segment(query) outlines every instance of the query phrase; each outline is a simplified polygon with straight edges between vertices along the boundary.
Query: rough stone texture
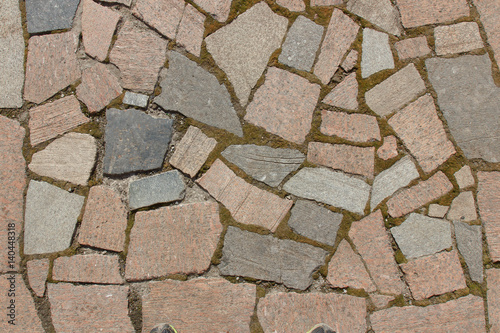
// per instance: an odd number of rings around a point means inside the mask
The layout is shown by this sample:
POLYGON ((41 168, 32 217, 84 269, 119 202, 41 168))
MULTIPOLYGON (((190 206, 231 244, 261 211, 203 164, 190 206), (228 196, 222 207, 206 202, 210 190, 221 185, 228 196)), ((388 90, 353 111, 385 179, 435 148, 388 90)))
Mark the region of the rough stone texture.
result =
POLYGON ((145 22, 150 26, 157 30, 163 35, 170 39, 174 39, 185 8, 185 2, 181 0, 137 0, 133 9, 133 14, 145 22))
POLYGON ((205 16, 192 6, 189 4, 187 4, 184 11, 178 30, 176 37, 176 42, 185 47, 187 51, 199 57, 201 52, 201 48, 205 29, 204 24, 205 20, 205 16))
POLYGON ((454 176, 460 189, 463 189, 474 185, 475 184, 475 180, 472 174, 470 167, 468 165, 464 165, 459 171, 455 172, 454 176))
POLYGON ((413 296, 417 300, 421 300, 435 295, 439 295, 461 289, 467 288, 466 282, 458 256, 456 251, 438 253, 431 256, 419 258, 400 265, 401 269, 405 274, 406 280, 409 286, 413 296))
POLYGON ((363 181, 340 172, 336 172, 325 168, 303 168, 284 185, 284 190, 297 196, 318 201, 359 214, 363 214, 369 196, 370 186, 363 181))
POLYGON ((457 242, 457 246, 467 265, 470 276, 472 280, 482 284, 483 281, 483 254, 482 235, 481 226, 471 226, 466 223, 454 221, 455 235, 457 242))
POLYGON ((75 51, 76 52, 78 41, 78 36, 72 32, 52 34, 38 36, 34 36, 29 39, 28 52, 26 67, 26 77, 24 85, 24 98, 29 101, 36 103, 41 103, 80 78, 81 74, 75 51))
POLYGON ((357 63, 358 59, 358 51, 354 50, 351 50, 348 54, 344 60, 341 64, 341 67, 346 71, 350 71, 354 68, 357 63))
POLYGON ((372 211, 386 198, 390 196, 400 189, 408 185, 413 180, 419 178, 419 173, 413 161, 409 156, 405 156, 389 168, 383 171, 375 177, 372 188, 370 207, 372 211))
POLYGON ((500 162, 500 90, 492 80, 491 62, 487 54, 480 56, 463 56, 456 58, 434 58, 426 60, 426 66, 428 70, 429 78, 438 96, 438 103, 447 123, 451 133, 458 145, 464 152, 467 158, 482 158, 490 162, 500 162))
POLYGON ((303 0, 276 0, 276 2, 277 4, 290 10, 291 11, 296 11, 298 12, 305 11, 306 8, 303 0))
POLYGON ((366 321, 366 301, 365 299, 347 295, 341 295, 333 293, 327 293, 327 294, 315 292, 304 294, 278 292, 267 295, 260 299, 257 309, 258 318, 264 332, 274 332, 278 333, 295 332, 305 332, 318 323, 324 323, 330 326, 337 332, 342 332, 363 333, 367 330, 366 321))
POLYGON ((34 154, 29 165, 30 170, 40 175, 66 181, 80 185, 87 185, 90 175, 95 163, 97 150, 95 138, 88 134, 74 133, 68 133, 49 144, 45 149, 34 154))
POLYGON ((48 183, 31 180, 28 189, 26 199, 26 206, 24 232, 24 253, 29 255, 55 252, 62 251, 70 246, 73 233, 84 202, 85 197, 75 194, 69 193, 48 183))
POLYGON ((454 25, 446 26, 439 26, 434 29, 435 47, 437 55, 441 55, 471 51, 476 49, 485 47, 480 35, 477 23, 473 22, 463 22, 454 25))
POLYGON ((490 255, 493 261, 500 261, 500 172, 478 172, 478 179, 479 183, 477 193, 477 199, 480 216, 485 227, 485 231, 490 255))
POLYGON ((452 247, 451 226, 449 222, 445 220, 432 218, 422 215, 413 212, 401 225, 391 228, 390 230, 396 242, 404 255, 408 259, 430 255, 452 247))
MULTIPOLYGON (((324 30, 324 28, 303 16, 299 15, 289 30, 280 55, 278 59, 281 63, 300 70, 311 71, 316 55, 316 53, 320 45, 324 30)), ((302 0, 299 1, 303 3, 302 0)))
POLYGON ((321 80, 323 84, 328 84, 331 78, 337 70, 345 54, 355 39, 359 30, 359 26, 339 9, 334 9, 322 44, 320 53, 314 69, 314 74, 321 80))
POLYGON ((370 315, 373 330, 378 333, 381 332, 392 332, 397 331, 403 333, 414 333, 417 326, 421 333, 444 333, 448 332, 473 333, 486 333, 486 327, 483 300, 481 297, 470 295, 441 304, 431 305, 424 307, 414 306, 394 307, 376 312, 370 315))
POLYGON ((340 112, 333 112, 325 110, 321 111, 322 119, 320 130, 324 135, 336 136, 354 142, 364 142, 377 141, 381 139, 380 132, 376 117, 363 114, 352 114, 340 112))
POLYGON ((26 11, 27 29, 30 34, 71 28, 73 24, 73 19, 80 1, 81 0, 25 0, 26 11))
POLYGON ((421 37, 410 38, 399 41, 394 44, 398 54, 399 59, 402 60, 413 58, 423 57, 428 55, 432 52, 428 45, 426 37, 420 36, 421 37))
POLYGON ((132 2, 132 0, 101 0, 102 2, 107 3, 118 3, 123 4, 128 7, 130 7, 130 6, 132 2))
POLYGON ((376 288, 369 275, 360 257, 354 252, 349 244, 345 239, 339 245, 335 253, 328 266, 328 272, 327 279, 334 288, 346 288, 348 287, 358 289, 363 289, 367 292, 374 292, 376 288))
POLYGON ((48 296, 51 306, 52 322, 57 332, 95 332, 99 331, 106 332, 125 332, 130 333, 135 332, 128 314, 128 301, 127 297, 129 290, 128 286, 117 286, 111 285, 107 286, 91 285, 75 285, 68 283, 60 283, 56 284, 50 283, 48 286, 48 296))
POLYGON ((426 88, 424 82, 413 63, 408 65, 384 81, 365 93, 366 104, 376 113, 381 116, 386 116, 402 107, 406 104, 425 92, 426 88))
POLYGON ((132 109, 127 110, 109 109, 106 112, 107 122, 105 136, 105 154, 103 162, 104 173, 109 174, 121 174, 138 171, 147 171, 161 168, 165 156, 172 136, 173 128, 173 120, 167 119, 155 118, 140 111, 132 109))
POLYGON ((283 199, 276 195, 258 188, 248 183, 233 172, 221 161, 217 159, 210 168, 197 182, 210 193, 214 198, 222 203, 230 212, 234 219, 238 222, 245 224, 252 224, 261 226, 274 232, 293 204, 292 200, 283 199))
POLYGON ((273 187, 278 186, 287 175, 297 170, 304 161, 306 157, 301 152, 291 149, 272 148, 267 146, 247 145, 231 145, 222 152, 222 156, 232 163, 236 165, 246 173, 255 179, 273 187))
POLYGON ((431 204, 430 206, 429 204, 428 215, 431 217, 444 218, 449 209, 449 206, 444 206, 437 204, 431 204))
POLYGON ((320 92, 320 86, 316 84, 310 83, 307 79, 275 67, 272 67, 267 70, 265 82, 255 93, 252 101, 247 108, 247 112, 245 116, 245 120, 253 124, 264 128, 269 132, 280 136, 286 140, 300 144, 304 142, 306 136, 309 132, 311 127, 312 117, 320 92))
POLYGON ((154 102, 166 110, 170 110, 177 111, 187 116, 211 126, 224 129, 239 136, 243 136, 240 121, 232 105, 229 93, 224 85, 220 84, 216 77, 212 74, 200 67, 195 62, 176 52, 169 52, 169 68, 164 70, 165 74, 164 78, 161 82, 162 93, 154 99, 154 102))
POLYGON ((391 159, 399 155, 397 148, 398 148, 397 144, 397 140, 395 136, 391 135, 383 138, 383 145, 377 150, 377 154, 379 158, 383 160, 387 160, 391 159))
POLYGON ((155 86, 157 81, 160 69, 164 66, 166 58, 167 41, 163 39, 154 32, 150 30, 146 30, 135 28, 133 23, 127 20, 120 30, 109 57, 111 63, 115 64, 121 70, 121 77, 122 87, 126 89, 135 90, 149 93, 153 92, 155 86))
POLYGON ((358 94, 358 83, 356 77, 356 73, 350 73, 341 83, 334 87, 330 93, 324 98, 322 102, 330 105, 345 109, 357 110, 359 105, 357 100, 358 94))
POLYGON ((397 4, 401 15, 401 20, 404 27, 409 28, 432 24, 449 22, 465 16, 470 16, 469 8, 466 0, 397 0, 397 4))
POLYGON ((388 122, 409 150, 415 157, 418 163, 426 173, 431 172, 443 163, 452 155, 456 153, 453 143, 447 137, 443 124, 439 118, 435 107, 433 98, 428 94, 421 97, 417 100, 395 114, 388 122))
POLYGON ((353 222, 348 234, 365 263, 367 268, 380 292, 385 293, 398 295, 405 291, 405 284, 401 281, 400 274, 394 256, 389 237, 386 230, 381 212, 378 210, 358 222, 353 222))
POLYGON ((329 167, 333 169, 340 170, 349 173, 362 175, 368 178, 373 178, 374 168, 374 161, 375 147, 359 147, 341 144, 334 144, 315 142, 311 142, 308 146, 307 160, 312 163, 329 167))
POLYGON ((293 231, 301 235, 321 243, 334 246, 337 237, 337 233, 343 217, 342 214, 333 212, 326 208, 309 201, 298 199, 291 211, 291 215, 288 224, 293 231))
POLYGON ((45 292, 46 286, 45 284, 48 276, 50 263, 49 259, 37 259, 28 261, 26 265, 27 269, 27 274, 30 286, 38 297, 43 297, 45 292))
POLYGON ((490 332, 497 332, 500 328, 500 270, 494 268, 486 270, 486 274, 488 286, 487 294, 488 316, 490 326, 490 332))
POLYGON ((381 28, 387 32, 397 36, 401 35, 402 28, 400 23, 398 10, 393 6, 390 0, 381 0, 377 1, 365 0, 349 0, 347 3, 347 10, 365 19, 375 25, 381 28))
POLYGON ((400 217, 415 210, 420 207, 443 196, 452 190, 453 186, 445 174, 439 171, 427 180, 419 182, 418 184, 398 192, 391 198, 387 201, 388 213, 393 217, 400 217))
POLYGON ((130 209, 136 209, 149 206, 160 203, 165 203, 182 200, 185 194, 185 185, 181 174, 178 170, 174 170, 131 181, 129 189, 129 205, 130 209))
POLYGON ((215 19, 221 22, 225 22, 228 18, 230 12, 231 4, 232 0, 221 0, 217 1, 209 0, 194 0, 193 2, 199 6, 205 11, 212 15, 215 19))
POLYGON ((135 217, 135 224, 131 232, 127 258, 125 275, 127 280, 135 281, 149 279, 174 274, 199 274, 208 269, 213 254, 217 246, 222 227, 219 221, 218 203, 212 202, 199 202, 197 203, 165 207, 150 211, 138 212, 135 217))
POLYGON ((497 64, 500 64, 500 37, 498 33, 500 26, 500 21, 497 16, 500 9, 500 0, 474 0, 473 2, 477 9, 480 15, 480 20, 483 26, 487 36, 489 45, 492 47, 497 64))
POLYGON ((123 103, 126 104, 139 107, 142 108, 146 108, 148 104, 149 96, 147 95, 126 91, 123 99, 123 103))
POLYGON ((464 222, 476 220, 478 217, 476 211, 475 201, 472 191, 467 191, 459 194, 452 202, 449 210, 447 215, 447 219, 455 221, 458 220, 464 222))
POLYGON ((389 43, 389 36, 385 33, 374 30, 366 27, 363 31, 361 67, 361 74, 362 78, 366 78, 380 71, 394 68, 394 59, 389 43))
POLYGON ((290 240, 283 240, 267 235, 261 235, 229 226, 225 235, 221 261, 219 268, 222 275, 243 276, 280 283, 290 288, 304 290, 310 286, 313 281, 312 276, 313 272, 323 265, 327 254, 325 250, 304 243, 300 243, 290 240))
POLYGON ((381 309, 387 307, 388 303, 394 300, 395 298, 394 296, 390 296, 377 294, 371 294, 370 297, 371 300, 376 309, 381 309))
MULTIPOLYGON (((213 57, 218 66, 226 73, 242 105, 246 105, 251 91, 264 71, 271 55, 280 46, 287 29, 288 20, 284 17, 275 14, 265 2, 260 2, 240 15, 228 25, 223 27, 207 37, 205 39, 207 49, 213 57)), ((204 4, 210 0, 203 0, 204 4)))
POLYGON ((175 327, 178 332, 191 332, 195 333, 208 332, 235 332, 250 333, 250 321, 254 311, 256 294, 256 287, 251 284, 243 283, 233 284, 222 278, 198 278, 187 281, 168 280, 148 283, 146 287, 148 292, 142 295, 143 331, 148 333, 157 323, 165 322, 165 317, 175 327))
POLYGON ((119 257, 114 255, 88 254, 86 255, 75 255, 67 257, 59 257, 54 260, 52 275, 52 279, 57 281, 78 282, 98 284, 122 284, 124 281, 120 274, 119 257))

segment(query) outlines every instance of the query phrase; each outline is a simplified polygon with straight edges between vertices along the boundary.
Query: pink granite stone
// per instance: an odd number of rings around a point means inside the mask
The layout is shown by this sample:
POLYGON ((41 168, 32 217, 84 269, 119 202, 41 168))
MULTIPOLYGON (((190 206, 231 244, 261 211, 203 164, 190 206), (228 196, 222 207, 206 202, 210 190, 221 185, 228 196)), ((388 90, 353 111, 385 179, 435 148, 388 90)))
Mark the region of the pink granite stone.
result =
POLYGON ((163 35, 170 39, 174 39, 185 8, 185 2, 181 0, 137 0, 133 9, 133 14, 158 31, 163 35))
POLYGON ((436 54, 438 55, 442 55, 465 52, 471 51, 477 49, 483 48, 484 44, 480 35, 479 28, 476 22, 462 22, 457 24, 445 26, 439 26, 434 29, 435 46, 436 54))
POLYGON ((466 0, 397 0, 397 3, 401 16, 402 23, 404 27, 409 28, 430 24, 449 22, 465 16, 470 16, 469 8, 466 0))
POLYGON ((343 2, 343 0, 310 0, 310 6, 314 7, 315 6, 330 6, 341 5, 343 2))
POLYGON ((176 39, 177 43, 185 47, 187 51, 199 57, 201 52, 201 47, 203 39, 204 33, 204 29, 205 16, 189 4, 187 4, 177 32, 176 39))
POLYGON ((487 240, 490 257, 495 262, 500 261, 500 172, 478 172, 478 181, 477 200, 480 216, 485 227, 486 238, 487 240))
POLYGON ((496 332, 500 331, 500 269, 491 268, 486 270, 487 284, 488 285, 487 292, 488 317, 490 326, 490 332, 496 332))
POLYGON ((193 0, 193 2, 199 6, 205 11, 212 15, 215 19, 221 22, 225 22, 228 18, 230 12, 232 0, 220 0, 216 1, 210 0, 193 0))
POLYGON ((87 255, 75 255, 67 257, 59 257, 54 260, 52 275, 52 279, 58 281, 77 282, 99 284, 122 284, 124 281, 120 274, 119 259, 118 255, 85 254, 87 255))
POLYGON ((49 269, 50 264, 49 259, 34 259, 36 260, 31 260, 27 262, 27 274, 30 286, 38 297, 43 297, 45 292, 46 286, 46 281, 48 277, 49 269))
POLYGON ((487 36, 487 41, 493 49, 495 59, 498 65, 500 62, 500 21, 498 18, 498 14, 500 11, 500 0, 474 0, 473 2, 477 9, 480 15, 480 20, 483 25, 485 31, 487 36))
POLYGON ((341 83, 334 87, 332 91, 323 99, 323 103, 345 109, 354 110, 358 109, 358 103, 357 99, 358 95, 358 83, 356 77, 356 73, 352 73, 346 77, 341 83))
POLYGON ((371 294, 370 297, 372 301, 375 308, 380 309, 387 307, 388 303, 394 300, 395 298, 394 296, 390 296, 377 294, 371 294))
POLYGON ((404 60, 412 58, 416 58, 426 56, 430 54, 431 50, 428 45, 426 37, 422 36, 420 37, 410 38, 399 41, 394 44, 398 54, 399 60, 404 60))
POLYGON ((346 71, 351 71, 355 66, 358 60, 358 51, 355 50, 351 50, 348 54, 344 60, 341 64, 341 67, 346 71))
POLYGON ((83 70, 81 83, 77 88, 76 92, 77 96, 82 102, 86 104, 90 114, 98 112, 105 108, 112 100, 121 95, 122 91, 118 78, 112 74, 104 64, 100 63, 96 63, 91 67, 83 70))
POLYGON ((323 110, 322 113, 322 120, 320 129, 321 133, 327 135, 340 137, 340 138, 355 142, 368 142, 377 140, 381 140, 380 131, 376 117, 363 114, 352 114, 340 112, 334 112, 323 110))
POLYGON ((299 12, 305 11, 306 7, 304 1, 302 0, 276 0, 276 2, 277 4, 290 10, 290 11, 294 11, 299 12))
POLYGON ((397 140, 395 136, 391 135, 383 138, 383 144, 377 151, 377 153, 378 157, 384 160, 387 160, 395 157, 398 156, 397 144, 397 140))

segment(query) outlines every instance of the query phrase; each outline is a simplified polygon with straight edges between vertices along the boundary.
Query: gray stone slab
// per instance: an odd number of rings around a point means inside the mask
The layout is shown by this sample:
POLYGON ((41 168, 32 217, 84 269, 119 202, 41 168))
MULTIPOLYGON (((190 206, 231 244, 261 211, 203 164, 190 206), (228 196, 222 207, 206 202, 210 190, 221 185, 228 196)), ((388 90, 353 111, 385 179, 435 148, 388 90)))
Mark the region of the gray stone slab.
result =
POLYGON ((477 56, 466 55, 456 58, 433 58, 426 60, 426 64, 429 79, 438 96, 438 104, 446 120, 451 133, 458 145, 464 152, 467 158, 481 158, 490 162, 500 162, 500 89, 495 84, 492 78, 491 62, 488 54, 477 56))
POLYGON ((381 28, 387 32, 397 36, 401 36, 402 28, 398 11, 393 5, 390 0, 379 0, 375 1, 371 0, 348 0, 347 5, 347 10, 365 19, 375 25, 381 28))
POLYGON ((169 65, 168 69, 164 69, 161 75, 165 78, 159 83, 162 89, 162 93, 154 99, 154 102, 166 110, 178 111, 184 115, 211 126, 224 129, 239 136, 243 136, 243 134, 240 121, 232 105, 230 96, 225 86, 220 84, 215 76, 208 72, 186 57, 176 52, 172 52, 168 53, 169 65))
POLYGON ((105 135, 105 153, 103 163, 104 173, 112 175, 141 171, 155 170, 161 168, 172 136, 173 128, 173 120, 169 119, 165 119, 155 118, 140 111, 132 109, 126 110, 108 109, 106 113, 107 123, 105 135))
POLYGON ((29 33, 37 33, 63 29, 70 29, 73 24, 73 19, 80 1, 81 0, 26 0, 26 9, 27 27, 29 33))
POLYGON ((448 221, 429 217, 415 213, 413 213, 399 226, 391 228, 391 232, 403 254, 409 259, 433 254, 452 246, 451 231, 451 225, 448 221))
POLYGON ((324 31, 323 27, 301 15, 297 17, 297 18, 289 30, 285 41, 282 47, 282 51, 278 59, 281 63, 300 70, 311 71, 324 31))
POLYGON ((123 103, 126 104, 138 107, 145 108, 146 108, 148 104, 149 97, 148 95, 127 91, 123 99, 123 103))
POLYGON ((303 168, 287 182, 284 186, 285 191, 301 197, 318 201, 359 214, 363 214, 368 200, 371 186, 361 180, 347 175, 342 172, 334 171, 324 168, 303 168))
POLYGON ((222 152, 222 156, 232 163, 236 165, 253 178, 266 184, 273 187, 278 186, 285 177, 292 172, 298 169, 305 159, 305 155, 296 150, 290 149, 271 148, 267 146, 247 145, 233 145, 228 147, 222 152))
POLYGON ((26 199, 26 204, 24 234, 24 253, 30 255, 56 252, 66 250, 71 244, 72 236, 85 199, 85 197, 75 194, 73 194, 45 182, 41 182, 32 180, 29 184, 26 199))
POLYGON ((339 213, 335 213, 324 207, 319 206, 312 202, 305 200, 297 200, 297 201, 291 211, 291 216, 288 222, 289 227, 298 234, 316 241, 332 246, 334 245, 339 227, 342 221, 343 215, 339 213))
POLYGON ((325 264, 327 252, 322 249, 303 243, 275 238, 270 235, 261 235, 229 226, 224 239, 223 255, 219 267, 221 274, 235 276, 244 276, 257 279, 282 283, 288 287, 303 290, 311 285, 313 272, 325 264))
POLYGON ((185 185, 180 172, 176 170, 165 172, 160 174, 139 179, 130 183, 129 192, 129 207, 132 209, 136 209, 160 203, 166 203, 183 199, 185 194, 185 185))
POLYGON ((470 277, 474 281, 481 283, 483 282, 483 259, 482 236, 481 226, 471 226, 464 222, 454 221, 455 233, 458 249, 464 258, 469 270, 470 277))
POLYGON ((361 70, 362 78, 366 78, 380 71, 387 69, 394 69, 394 60, 389 43, 389 36, 385 33, 374 30, 366 27, 363 31, 362 51, 361 70))

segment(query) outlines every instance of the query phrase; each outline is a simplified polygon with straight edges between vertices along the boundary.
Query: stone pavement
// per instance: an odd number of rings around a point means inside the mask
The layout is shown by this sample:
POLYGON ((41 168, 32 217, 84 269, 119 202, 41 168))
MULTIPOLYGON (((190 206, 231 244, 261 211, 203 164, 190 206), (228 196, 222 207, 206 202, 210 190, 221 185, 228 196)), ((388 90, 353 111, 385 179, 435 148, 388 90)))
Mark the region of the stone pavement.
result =
POLYGON ((157 323, 170 322, 181 332, 304 332, 321 321, 341 332, 500 332, 500 4, 498 0, 4 0, 0 1, 0 279, 0 332, 149 332, 157 323))

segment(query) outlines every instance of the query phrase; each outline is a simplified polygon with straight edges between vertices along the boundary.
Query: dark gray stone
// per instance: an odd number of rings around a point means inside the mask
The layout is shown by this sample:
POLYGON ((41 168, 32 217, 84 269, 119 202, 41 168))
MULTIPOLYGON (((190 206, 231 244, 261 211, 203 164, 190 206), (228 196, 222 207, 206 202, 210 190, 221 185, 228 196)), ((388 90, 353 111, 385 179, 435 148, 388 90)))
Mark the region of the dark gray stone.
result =
POLYGON ((229 226, 224 239, 223 255, 219 267, 221 274, 235 276, 244 276, 262 280, 273 281, 285 284, 287 287, 304 290, 312 284, 312 273, 324 264, 327 252, 319 248, 310 245, 289 240, 283 240, 267 235, 261 235, 229 226))
POLYGON ((232 163, 236 165, 255 179, 273 187, 279 185, 284 178, 292 172, 298 169, 305 159, 305 155, 296 150, 273 148, 267 146, 247 145, 233 145, 228 147, 222 152, 222 156, 232 163))
POLYGON ((490 162, 500 162, 500 89, 494 83, 492 77, 491 62, 488 54, 480 56, 467 55, 456 58, 432 58, 425 61, 429 78, 437 94, 439 106, 448 124, 450 131, 458 145, 464 152, 467 158, 481 158, 490 162))
POLYGON ((109 109, 106 113, 107 123, 105 135, 105 154, 103 163, 104 167, 104 173, 113 175, 122 174, 139 171, 147 171, 161 168, 172 136, 173 127, 172 129, 173 120, 154 118, 140 111, 132 109, 126 110, 109 109))
POLYGON ((29 33, 37 33, 63 29, 71 29, 73 24, 73 19, 80 1, 81 0, 26 0, 26 9, 27 27, 29 33))
POLYGON ((215 76, 205 70, 184 56, 176 52, 170 52, 168 56, 169 62, 169 68, 163 70, 162 75, 164 78, 161 82, 162 93, 154 99, 154 102, 166 110, 178 111, 184 115, 211 126, 224 129, 241 137, 243 134, 240 121, 235 111, 232 106, 230 96, 225 86, 220 84, 215 76))
POLYGON ((137 180, 130 183, 129 194, 129 207, 132 209, 136 209, 160 203, 166 203, 183 199, 185 194, 185 185, 182 179, 182 176, 179 171, 175 170, 137 180))
POLYGON ((471 226, 464 222, 454 221, 455 233, 458 248, 461 254, 464 258, 469 270, 470 277, 474 281, 481 283, 483 282, 483 258, 482 237, 481 226, 471 226))

